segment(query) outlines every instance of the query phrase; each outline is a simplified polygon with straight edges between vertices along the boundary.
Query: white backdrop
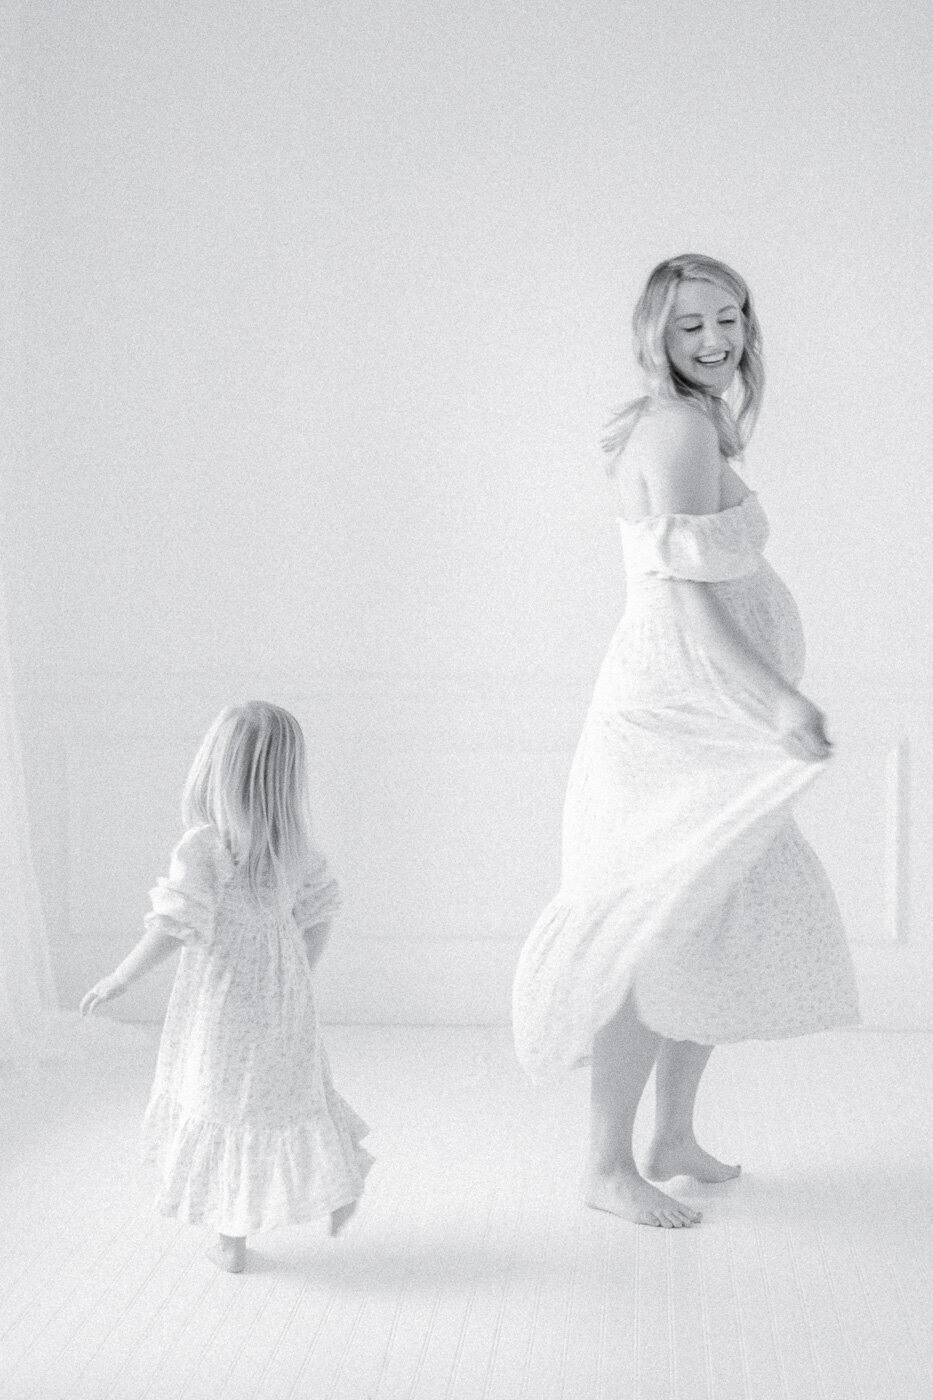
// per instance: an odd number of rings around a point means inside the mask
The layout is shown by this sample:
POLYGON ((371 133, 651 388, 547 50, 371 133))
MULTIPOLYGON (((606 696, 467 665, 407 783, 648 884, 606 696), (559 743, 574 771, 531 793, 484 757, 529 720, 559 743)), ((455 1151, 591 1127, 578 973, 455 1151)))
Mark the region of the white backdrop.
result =
MULTIPOLYGON (((872 0, 538 3, 453 5, 444 0, 192 0, 184 7, 102 0, 28 0, 5 13, 8 222, 4 231, 7 490, 3 540, 36 856, 62 1001, 69 1005, 128 948, 178 830, 177 797, 198 737, 222 703, 260 695, 294 708, 310 740, 319 836, 346 888, 346 907, 324 975, 324 1010, 335 1019, 504 1020, 517 944, 556 885, 562 787, 589 690, 624 599, 612 500, 594 444, 609 410, 638 388, 627 345, 630 308, 651 265, 678 251, 705 251, 737 266, 757 294, 771 379, 748 470, 773 520, 772 560, 800 598, 810 645, 809 691, 829 712, 841 753, 807 816, 852 928, 870 1022, 931 1024, 931 610, 928 368, 931 349, 929 7, 915 0, 891 15, 872 0)), ((166 976, 126 998, 120 1014, 158 1016, 166 976)))

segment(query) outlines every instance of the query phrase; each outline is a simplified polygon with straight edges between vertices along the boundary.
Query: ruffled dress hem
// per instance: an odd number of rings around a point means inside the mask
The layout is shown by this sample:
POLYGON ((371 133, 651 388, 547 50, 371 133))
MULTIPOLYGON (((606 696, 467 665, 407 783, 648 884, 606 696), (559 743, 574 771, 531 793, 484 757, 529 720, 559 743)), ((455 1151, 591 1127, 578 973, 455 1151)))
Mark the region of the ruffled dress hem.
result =
POLYGON ((157 1166, 162 1180, 153 1205, 160 1214, 238 1237, 318 1219, 358 1199, 375 1158, 359 1143, 370 1129, 334 1089, 327 1092, 327 1111, 281 1127, 212 1122, 192 1115, 176 1099, 165 1093, 153 1096, 144 1118, 140 1146, 142 1161, 157 1166))
POLYGON ((722 1045, 754 1040, 766 1041, 784 1039, 855 1027, 862 1023, 858 1009, 838 1012, 834 1011, 819 1017, 806 1017, 793 1021, 777 1021, 771 1024, 759 1023, 717 1034, 715 1039, 709 1038, 708 1033, 681 1026, 675 1028, 656 1023, 654 1018, 643 1016, 639 1008, 639 1017, 648 1029, 663 1037, 674 1040, 689 1040, 702 1045, 722 1045))

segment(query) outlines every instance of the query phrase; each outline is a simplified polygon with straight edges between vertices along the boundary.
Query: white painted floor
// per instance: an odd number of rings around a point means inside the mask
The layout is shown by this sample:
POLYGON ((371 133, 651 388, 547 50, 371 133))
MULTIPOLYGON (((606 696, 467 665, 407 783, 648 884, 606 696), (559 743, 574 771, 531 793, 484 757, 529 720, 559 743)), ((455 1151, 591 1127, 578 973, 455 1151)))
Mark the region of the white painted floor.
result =
POLYGON ((507 1030, 482 1028, 331 1027, 327 1036, 338 1087, 373 1126, 368 1144, 378 1159, 363 1206, 345 1238, 330 1242, 321 1226, 286 1229, 252 1239, 245 1275, 222 1275, 204 1257, 202 1232, 152 1214, 134 1142, 156 1048, 151 1030, 115 1029, 118 1049, 93 1053, 82 1063, 1 1072, 3 1253, 0 1257, 0 1397, 9 1400, 443 1400, 829 1400, 928 1400, 933 1394, 933 1167, 933 1035, 846 1032, 788 1042, 722 1047, 712 1057, 699 1108, 700 1137, 713 1152, 745 1164, 740 1182, 680 1193, 706 1211, 702 1226, 678 1233, 631 1226, 577 1204, 588 1088, 585 1071, 543 1089, 527 1083, 514 1063, 507 1030))

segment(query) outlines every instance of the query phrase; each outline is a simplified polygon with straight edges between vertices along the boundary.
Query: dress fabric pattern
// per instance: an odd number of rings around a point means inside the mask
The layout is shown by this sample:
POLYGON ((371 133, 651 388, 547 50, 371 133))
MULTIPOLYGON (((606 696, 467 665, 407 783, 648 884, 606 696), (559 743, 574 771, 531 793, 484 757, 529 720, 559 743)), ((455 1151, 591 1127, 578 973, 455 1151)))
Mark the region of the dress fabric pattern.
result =
POLYGON ((213 826, 189 830, 173 852, 169 875, 151 891, 152 911, 144 922, 184 942, 162 1034, 153 1087, 142 1128, 142 1156, 158 1165, 162 1184, 155 1203, 160 1212, 231 1235, 244 1235, 324 1215, 358 1198, 373 1158, 359 1144, 369 1129, 335 1090, 316 1018, 311 972, 301 931, 329 921, 339 904, 337 887, 318 853, 291 907, 283 907, 269 889, 252 898, 243 868, 237 866, 213 826))
POLYGON ((792 805, 824 766, 793 757, 777 742, 763 697, 737 687, 691 633, 682 593, 670 580, 699 580, 708 584, 756 650, 795 686, 803 673, 804 649, 799 615, 789 591, 761 554, 769 534, 766 515, 753 491, 739 505, 711 515, 670 515, 620 522, 626 566, 627 606, 601 669, 570 773, 563 822, 561 887, 532 930, 520 955, 513 992, 513 1024, 517 1057, 531 1076, 576 1066, 590 1057, 594 1037, 633 990, 640 1019, 661 1035, 705 1043, 796 1035, 859 1021, 854 972, 836 902, 820 862, 792 820, 792 805))

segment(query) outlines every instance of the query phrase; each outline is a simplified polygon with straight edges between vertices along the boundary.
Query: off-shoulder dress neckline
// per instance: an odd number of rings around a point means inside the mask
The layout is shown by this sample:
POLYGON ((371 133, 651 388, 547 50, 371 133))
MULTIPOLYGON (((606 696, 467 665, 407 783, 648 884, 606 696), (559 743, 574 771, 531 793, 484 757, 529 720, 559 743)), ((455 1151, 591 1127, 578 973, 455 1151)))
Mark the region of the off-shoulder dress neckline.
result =
POLYGON ((620 514, 617 518, 622 525, 638 526, 665 520, 713 520, 721 518, 743 509, 753 498, 757 499, 757 492, 749 488, 745 496, 736 505, 724 508, 716 512, 700 513, 677 512, 643 516, 634 521, 620 514))

